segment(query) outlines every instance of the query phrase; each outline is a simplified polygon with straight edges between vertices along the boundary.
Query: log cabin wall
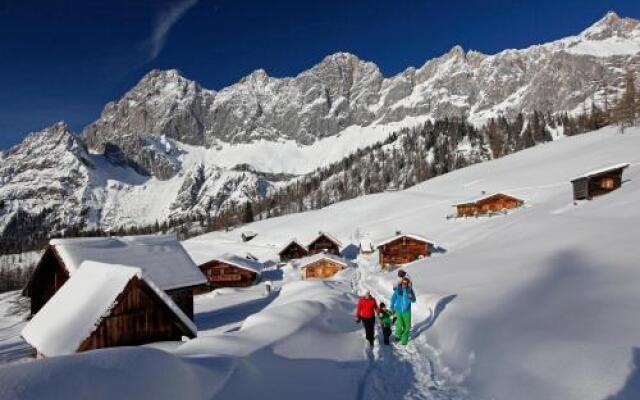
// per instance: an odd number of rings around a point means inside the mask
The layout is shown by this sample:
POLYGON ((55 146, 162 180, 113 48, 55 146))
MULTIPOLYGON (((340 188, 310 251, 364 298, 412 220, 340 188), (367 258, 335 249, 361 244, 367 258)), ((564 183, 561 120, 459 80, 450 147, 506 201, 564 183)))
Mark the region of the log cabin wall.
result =
POLYGON ((308 247, 309 251, 309 254, 327 253, 329 254, 340 255, 340 249, 338 245, 324 235, 321 235, 313 241, 308 247))
POLYGON ((284 249, 279 253, 281 262, 288 262, 288 261, 305 257, 309 255, 308 251, 296 243, 291 243, 284 249))
POLYGON ((194 288, 190 287, 185 288, 180 288, 166 291, 167 295, 169 295, 176 305, 192 320, 194 319, 194 302, 193 300, 194 288))
POLYGON ((481 215, 504 210, 516 208, 521 206, 525 203, 522 200, 501 194, 493 196, 478 201, 474 203, 456 205, 458 217, 481 215))
POLYGON ((315 278, 328 278, 333 276, 342 269, 342 266, 336 263, 329 260, 319 260, 304 267, 304 279, 315 278))
POLYGON ((572 182, 573 186, 574 200, 581 200, 589 198, 589 181, 587 177, 582 179, 577 179, 572 182))
POLYGON ((35 315, 49 300, 70 277, 64 265, 50 245, 46 250, 33 273, 25 294, 31 298, 31 314, 35 315))
POLYGON ((588 197, 590 198, 606 194, 621 187, 622 181, 621 171, 618 173, 614 173, 604 174, 600 176, 589 179, 588 188, 588 197))
POLYGON ((219 261, 213 261, 200 267, 203 274, 204 274, 208 281, 209 290, 225 287, 247 287, 255 284, 257 277, 257 273, 244 269, 219 261))
POLYGON ((428 243, 407 237, 402 237, 382 246, 379 250, 380 264, 383 268, 392 265, 402 265, 416 260, 420 258, 429 256, 430 252, 430 248, 428 243))
POLYGON ((79 346, 78 351, 83 351, 118 346, 139 345, 159 341, 169 341, 180 340, 185 333, 175 315, 170 310, 144 282, 136 277, 129 282, 116 301, 116 305, 108 316, 103 319, 93 333, 79 346))

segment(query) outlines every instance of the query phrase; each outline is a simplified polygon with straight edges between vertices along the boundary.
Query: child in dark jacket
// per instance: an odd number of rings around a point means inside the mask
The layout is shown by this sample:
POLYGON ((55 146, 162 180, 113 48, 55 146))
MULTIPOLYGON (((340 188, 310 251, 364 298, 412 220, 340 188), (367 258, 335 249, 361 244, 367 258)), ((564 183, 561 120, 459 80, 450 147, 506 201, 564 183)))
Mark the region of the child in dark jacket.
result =
POLYGON ((378 317, 382 331, 383 335, 383 341, 385 345, 390 345, 390 336, 392 331, 391 328, 392 323, 391 316, 391 312, 387 309, 385 304, 381 302, 379 305, 378 317))

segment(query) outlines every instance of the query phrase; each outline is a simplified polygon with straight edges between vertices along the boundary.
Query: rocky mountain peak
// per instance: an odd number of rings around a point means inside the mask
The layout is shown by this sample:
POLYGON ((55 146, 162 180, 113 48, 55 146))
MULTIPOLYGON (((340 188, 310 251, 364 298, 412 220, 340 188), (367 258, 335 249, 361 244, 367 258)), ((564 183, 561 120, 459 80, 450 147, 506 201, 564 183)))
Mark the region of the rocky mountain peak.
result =
POLYGON ((625 38, 629 38, 632 33, 640 28, 640 21, 630 18, 623 18, 613 11, 609 11, 606 15, 581 33, 580 36, 594 40, 601 40, 615 36, 625 38))

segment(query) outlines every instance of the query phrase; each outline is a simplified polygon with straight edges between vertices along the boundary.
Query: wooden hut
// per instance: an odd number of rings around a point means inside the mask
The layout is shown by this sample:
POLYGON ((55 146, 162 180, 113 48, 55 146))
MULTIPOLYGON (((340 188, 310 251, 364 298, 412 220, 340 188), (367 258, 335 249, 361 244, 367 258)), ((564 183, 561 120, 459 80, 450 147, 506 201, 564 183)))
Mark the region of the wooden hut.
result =
POLYGON ((257 260, 230 254, 224 254, 198 266, 207 279, 208 283, 202 287, 198 288, 198 292, 210 291, 218 288, 227 287, 247 287, 255 284, 260 278, 263 265, 257 260))
POLYGON ((608 193, 619 188, 622 184, 622 177, 623 171, 631 164, 623 163, 596 170, 585 174, 572 180, 574 200, 592 199, 594 197, 608 193))
POLYGON ((453 205, 456 207, 458 217, 462 217, 483 215, 515 208, 522 206, 524 201, 509 195, 501 193, 488 194, 481 197, 453 205))
POLYGON ((60 239, 51 240, 22 293, 31 298, 31 313, 36 314, 78 269, 83 261, 90 260, 111 264, 133 265, 139 268, 163 290, 167 293, 189 318, 193 318, 193 288, 208 282, 174 235, 150 235, 145 236, 60 239))
POLYGON ((306 246, 299 243, 296 239, 293 239, 288 243, 280 250, 278 254, 281 262, 286 262, 308 256, 309 255, 309 251, 306 246))
POLYGON ((349 266, 349 263, 345 260, 332 254, 318 253, 313 255, 294 261, 293 266, 299 269, 303 279, 318 278, 322 279, 331 277, 341 270, 349 266))
POLYGON ((341 242, 329 234, 324 232, 320 231, 315 239, 307 246, 309 254, 313 254, 324 253, 329 254, 340 255, 340 251, 342 246, 341 242))
POLYGON ((379 242, 377 246, 379 253, 379 262, 382 268, 394 265, 401 265, 412 262, 419 259, 430 255, 433 246, 433 242, 419 235, 413 234, 404 234, 398 231, 395 235, 379 242))
POLYGON ((36 349, 38 356, 47 357, 65 355, 95 349, 119 346, 137 345, 160 341, 176 341, 185 336, 192 338, 197 335, 197 330, 190 318, 139 268, 86 261, 81 266, 31 320, 22 331, 23 338, 36 349))

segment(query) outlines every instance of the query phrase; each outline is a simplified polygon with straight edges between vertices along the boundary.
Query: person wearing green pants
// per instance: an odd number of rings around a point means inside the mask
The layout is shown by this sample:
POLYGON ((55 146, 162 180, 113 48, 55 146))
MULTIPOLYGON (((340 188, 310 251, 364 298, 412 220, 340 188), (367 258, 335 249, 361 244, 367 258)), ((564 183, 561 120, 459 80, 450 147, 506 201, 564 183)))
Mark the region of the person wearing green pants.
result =
POLYGON ((394 288, 393 294, 391 298, 391 310, 395 312, 396 320, 395 335, 396 339, 404 345, 408 344, 411 325, 411 304, 416 301, 415 293, 414 292, 410 285, 410 281, 406 278, 401 281, 400 285, 394 288))

